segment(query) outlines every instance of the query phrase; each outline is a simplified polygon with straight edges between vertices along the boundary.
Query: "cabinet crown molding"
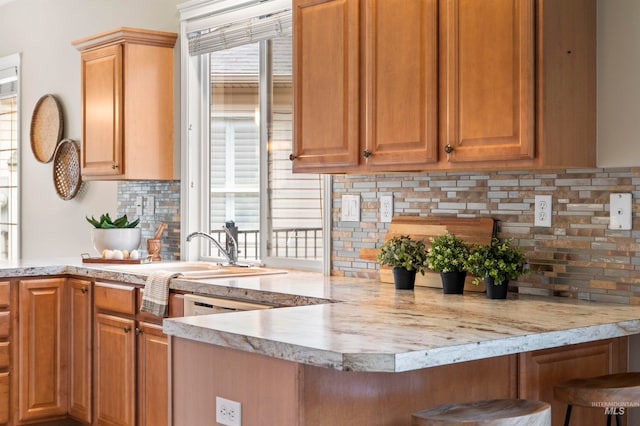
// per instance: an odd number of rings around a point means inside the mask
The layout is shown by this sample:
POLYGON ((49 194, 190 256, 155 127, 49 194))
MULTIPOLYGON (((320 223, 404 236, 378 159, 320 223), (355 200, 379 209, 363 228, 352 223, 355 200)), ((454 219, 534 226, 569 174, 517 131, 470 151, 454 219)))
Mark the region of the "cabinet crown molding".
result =
POLYGON ((72 41, 72 45, 81 52, 89 51, 98 48, 125 43, 130 43, 173 48, 177 39, 176 33, 149 30, 126 27, 120 27, 115 29, 76 40, 72 41))

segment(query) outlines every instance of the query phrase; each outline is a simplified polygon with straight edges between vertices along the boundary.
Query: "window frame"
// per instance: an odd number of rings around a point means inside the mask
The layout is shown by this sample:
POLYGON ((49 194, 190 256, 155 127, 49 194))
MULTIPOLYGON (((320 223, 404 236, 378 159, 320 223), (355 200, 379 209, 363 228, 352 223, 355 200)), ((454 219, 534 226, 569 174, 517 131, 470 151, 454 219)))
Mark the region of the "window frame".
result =
MULTIPOLYGON (((208 76, 210 69, 209 55, 190 56, 188 49, 187 24, 189 19, 196 19, 215 12, 210 6, 211 1, 199 5, 203 14, 198 14, 198 9, 190 9, 181 15, 181 178, 181 227, 182 231, 181 246, 181 260, 201 260, 218 261, 222 259, 205 256, 210 244, 200 238, 187 244, 186 236, 194 232, 207 232, 209 225, 208 209, 209 202, 207 190, 208 186, 210 161, 207 146, 210 140, 210 120, 209 103, 211 89, 208 76)), ((330 275, 331 231, 331 202, 332 180, 330 175, 322 175, 323 182, 322 221, 323 257, 322 261, 266 256, 268 243, 271 233, 268 215, 269 203, 264 200, 267 195, 268 178, 267 143, 260 143, 260 259, 263 264, 276 267, 312 270, 330 275)), ((263 142, 268 138, 267 118, 270 111, 266 96, 261 95, 268 82, 269 75, 266 71, 270 65, 267 42, 260 42, 260 111, 268 111, 260 116, 260 137, 263 142)))
POLYGON ((21 121, 21 53, 15 53, 0 57, 0 70, 12 67, 16 68, 17 79, 16 92, 16 109, 17 113, 16 118, 16 159, 17 163, 16 168, 16 214, 15 247, 15 253, 10 248, 8 260, 16 260, 22 258, 21 218, 21 212, 22 198, 21 189, 22 185, 21 170, 21 166, 22 150, 20 141, 22 140, 21 121))

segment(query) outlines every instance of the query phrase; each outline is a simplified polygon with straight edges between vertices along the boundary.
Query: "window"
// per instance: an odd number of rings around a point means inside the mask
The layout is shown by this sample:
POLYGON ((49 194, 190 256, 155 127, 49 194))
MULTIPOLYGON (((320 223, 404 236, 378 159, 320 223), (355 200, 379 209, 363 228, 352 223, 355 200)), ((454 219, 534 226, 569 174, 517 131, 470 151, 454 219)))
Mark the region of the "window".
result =
MULTIPOLYGON (((329 178, 318 175, 292 173, 289 155, 292 151, 293 115, 292 58, 292 42, 290 32, 284 29, 290 22, 290 15, 280 9, 284 6, 290 8, 290 2, 271 0, 274 9, 264 9, 269 2, 252 2, 259 11, 259 18, 247 19, 251 14, 252 6, 245 7, 242 22, 226 22, 224 17, 233 13, 211 14, 199 20, 187 21, 184 46, 189 45, 191 55, 183 55, 183 74, 187 81, 186 118, 188 125, 186 151, 183 146, 183 181, 189 183, 183 190, 183 227, 186 233, 205 230, 224 244, 227 237, 223 227, 229 227, 237 233, 240 261, 259 262, 276 266, 289 266, 320 270, 328 247, 323 246, 328 228, 329 178), (272 19, 277 21, 274 27, 265 24, 261 19, 272 19), (233 32, 234 27, 243 28, 240 32, 233 32), (197 25, 204 20, 208 25, 197 25)), ((183 247, 183 258, 222 258, 218 249, 204 240, 183 247)))
POLYGON ((19 228, 18 224, 19 210, 19 180, 18 166, 19 100, 18 92, 19 60, 18 54, 0 58, 0 260, 14 260, 19 258, 19 228))

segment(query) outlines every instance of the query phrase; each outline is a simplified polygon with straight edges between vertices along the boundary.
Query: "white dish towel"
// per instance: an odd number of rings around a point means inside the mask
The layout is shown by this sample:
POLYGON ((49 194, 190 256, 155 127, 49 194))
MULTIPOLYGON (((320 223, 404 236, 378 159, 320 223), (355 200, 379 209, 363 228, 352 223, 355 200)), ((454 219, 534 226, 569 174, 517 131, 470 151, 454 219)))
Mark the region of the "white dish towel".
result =
POLYGON ((145 287, 140 310, 161 317, 166 317, 168 313, 169 285, 170 280, 182 274, 165 271, 157 271, 151 273, 146 280, 145 287))

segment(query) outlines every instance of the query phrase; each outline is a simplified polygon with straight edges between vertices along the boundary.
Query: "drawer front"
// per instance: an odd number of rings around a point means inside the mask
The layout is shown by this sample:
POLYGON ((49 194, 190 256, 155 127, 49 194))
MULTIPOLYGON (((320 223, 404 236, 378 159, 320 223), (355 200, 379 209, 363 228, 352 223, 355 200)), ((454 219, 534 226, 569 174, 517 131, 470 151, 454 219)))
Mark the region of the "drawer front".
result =
POLYGON ((10 334, 10 312, 0 312, 0 339, 8 339, 10 334))
POLYGON ((10 343, 8 342, 0 342, 0 369, 5 369, 9 368, 10 360, 10 343))
POLYGON ((131 286, 103 283, 96 283, 94 289, 94 302, 96 309, 107 311, 134 315, 136 311, 135 303, 136 299, 136 288, 131 286))
MULTIPOLYGON (((184 316, 184 298, 183 294, 170 293, 169 298, 168 317, 180 317, 184 316)), ((161 323, 163 318, 139 310, 142 303, 142 297, 144 293, 144 289, 140 289, 138 293, 137 301, 138 315, 138 319, 154 323, 161 323)))
POLYGON ((1 281, 0 284, 0 309, 10 308, 10 282, 8 281, 1 281))

